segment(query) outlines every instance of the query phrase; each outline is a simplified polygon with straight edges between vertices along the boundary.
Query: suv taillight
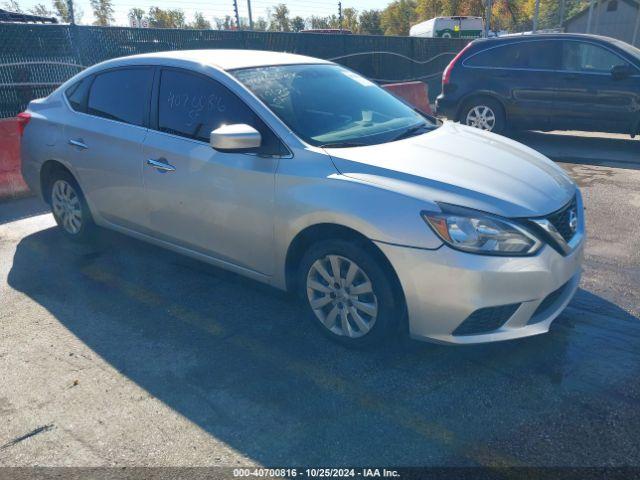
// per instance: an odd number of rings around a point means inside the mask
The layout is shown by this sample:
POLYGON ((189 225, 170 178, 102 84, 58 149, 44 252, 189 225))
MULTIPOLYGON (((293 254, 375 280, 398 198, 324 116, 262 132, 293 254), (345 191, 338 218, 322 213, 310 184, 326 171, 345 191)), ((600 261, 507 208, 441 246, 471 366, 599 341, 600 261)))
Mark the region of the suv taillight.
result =
POLYGON ((31 119, 31 114, 30 114, 26 112, 22 112, 17 115, 18 123, 18 129, 20 137, 22 137, 24 132, 25 128, 31 119))
POLYGON ((472 43, 469 43, 457 54, 447 66, 443 72, 442 80, 442 84, 443 90, 445 85, 449 85, 450 81, 451 72, 455 64, 470 47, 472 43))

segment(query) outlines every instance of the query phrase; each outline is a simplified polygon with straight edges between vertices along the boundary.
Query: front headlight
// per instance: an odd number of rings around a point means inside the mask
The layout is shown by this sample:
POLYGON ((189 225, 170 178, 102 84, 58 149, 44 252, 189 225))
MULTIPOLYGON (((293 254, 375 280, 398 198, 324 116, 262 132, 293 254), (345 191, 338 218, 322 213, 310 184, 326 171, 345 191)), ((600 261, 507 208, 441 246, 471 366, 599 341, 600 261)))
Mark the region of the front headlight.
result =
POLYGON ((493 215, 470 209, 444 204, 439 204, 443 212, 434 212, 424 211, 420 214, 426 222, 443 241, 453 248, 467 252, 480 254, 510 256, 522 256, 534 254, 541 246, 542 242, 524 228, 509 220, 493 215))

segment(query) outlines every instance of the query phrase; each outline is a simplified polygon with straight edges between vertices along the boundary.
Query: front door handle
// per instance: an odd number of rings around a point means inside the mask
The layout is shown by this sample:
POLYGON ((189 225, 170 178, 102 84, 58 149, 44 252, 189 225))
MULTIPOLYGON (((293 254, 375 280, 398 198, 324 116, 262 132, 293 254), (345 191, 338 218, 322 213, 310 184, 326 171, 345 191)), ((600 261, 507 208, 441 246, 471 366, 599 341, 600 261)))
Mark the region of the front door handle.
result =
POLYGON ((153 159, 148 159, 146 163, 160 171, 165 172, 172 172, 176 170, 176 168, 162 159, 157 160, 153 159))
POLYGON ((82 139, 75 140, 73 139, 69 139, 68 141, 69 145, 71 145, 80 148, 78 149, 83 149, 83 150, 88 148, 88 146, 84 143, 82 139))

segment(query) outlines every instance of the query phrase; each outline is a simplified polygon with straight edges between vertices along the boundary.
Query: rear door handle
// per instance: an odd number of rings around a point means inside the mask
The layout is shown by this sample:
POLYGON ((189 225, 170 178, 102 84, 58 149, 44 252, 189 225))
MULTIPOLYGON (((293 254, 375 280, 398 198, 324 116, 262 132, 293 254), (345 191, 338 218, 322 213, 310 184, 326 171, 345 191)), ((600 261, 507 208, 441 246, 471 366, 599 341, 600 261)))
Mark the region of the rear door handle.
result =
POLYGON ((148 159, 146 163, 154 168, 155 168, 160 171, 167 172, 172 172, 176 170, 176 168, 162 159, 157 160, 153 159, 148 159))
POLYGON ((87 149, 88 147, 82 140, 82 139, 75 140, 73 139, 69 139, 68 141, 69 145, 71 145, 77 147, 81 149, 87 149))

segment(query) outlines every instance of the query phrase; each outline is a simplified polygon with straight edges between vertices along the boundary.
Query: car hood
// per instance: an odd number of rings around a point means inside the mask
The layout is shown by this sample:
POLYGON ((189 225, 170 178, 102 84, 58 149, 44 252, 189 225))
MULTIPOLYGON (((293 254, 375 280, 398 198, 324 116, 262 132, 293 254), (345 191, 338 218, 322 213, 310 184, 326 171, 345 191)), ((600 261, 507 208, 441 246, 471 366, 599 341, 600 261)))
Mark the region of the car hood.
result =
POLYGON ((561 168, 541 154, 519 143, 501 136, 446 121, 440 128, 428 133, 398 141, 384 144, 360 147, 326 149, 339 173, 354 179, 376 185, 429 202, 443 202, 468 207, 508 217, 526 217, 546 215, 556 210, 568 202, 575 193, 576 185, 561 168))

